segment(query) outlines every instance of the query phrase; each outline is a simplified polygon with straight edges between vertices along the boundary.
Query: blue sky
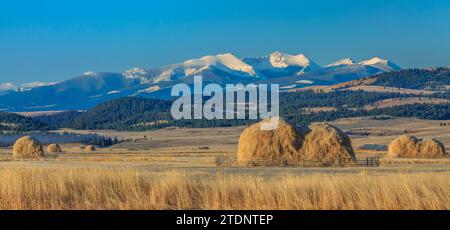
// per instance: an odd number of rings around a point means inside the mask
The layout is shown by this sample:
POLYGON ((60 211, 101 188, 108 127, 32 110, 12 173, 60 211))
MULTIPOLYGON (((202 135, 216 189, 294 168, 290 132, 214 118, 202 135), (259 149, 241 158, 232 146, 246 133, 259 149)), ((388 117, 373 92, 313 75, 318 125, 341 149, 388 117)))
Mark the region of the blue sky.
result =
POLYGON ((324 65, 344 57, 352 57, 357 60, 378 56, 391 59, 402 67, 450 66, 450 1, 382 0, 313 1, 261 0, 257 1, 231 0, 140 1, 136 0, 119 1, 67 0, 63 1, 51 0, 30 1, 22 0, 2 0, 0 10, 0 82, 12 82, 18 84, 34 81, 61 81, 78 75, 86 70, 120 72, 131 67, 151 67, 169 64, 210 54, 230 52, 240 57, 265 55, 276 50, 288 53, 303 53, 320 64, 324 65))

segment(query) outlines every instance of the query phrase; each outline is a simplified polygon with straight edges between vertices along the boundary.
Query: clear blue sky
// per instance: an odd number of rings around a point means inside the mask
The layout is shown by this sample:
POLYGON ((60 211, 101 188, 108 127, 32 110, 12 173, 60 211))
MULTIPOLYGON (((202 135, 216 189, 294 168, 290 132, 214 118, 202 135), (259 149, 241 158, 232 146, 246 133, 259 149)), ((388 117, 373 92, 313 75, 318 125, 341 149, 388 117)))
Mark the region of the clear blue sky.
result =
POLYGON ((344 57, 352 57, 359 60, 375 56, 389 58, 403 67, 450 66, 450 1, 382 0, 327 1, 323 0, 293 1, 282 0, 264 1, 227 0, 143 1, 43 0, 3 0, 0 7, 0 82, 13 82, 17 84, 34 81, 59 81, 73 77, 88 70, 120 72, 131 67, 151 67, 169 64, 210 54, 230 52, 240 57, 265 55, 276 50, 289 53, 304 53, 312 59, 323 65, 344 57))

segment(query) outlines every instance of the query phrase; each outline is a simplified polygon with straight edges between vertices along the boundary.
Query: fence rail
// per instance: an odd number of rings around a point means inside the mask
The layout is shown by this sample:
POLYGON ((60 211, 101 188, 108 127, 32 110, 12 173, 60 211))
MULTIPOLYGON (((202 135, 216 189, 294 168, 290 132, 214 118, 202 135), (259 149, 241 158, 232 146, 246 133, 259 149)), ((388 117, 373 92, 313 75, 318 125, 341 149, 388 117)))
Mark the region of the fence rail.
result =
POLYGON ((308 160, 291 163, 280 161, 273 161, 262 159, 257 159, 249 161, 238 161, 232 157, 216 157, 216 165, 220 167, 379 167, 380 163, 379 157, 370 157, 353 159, 349 158, 343 158, 333 161, 310 161, 308 160))

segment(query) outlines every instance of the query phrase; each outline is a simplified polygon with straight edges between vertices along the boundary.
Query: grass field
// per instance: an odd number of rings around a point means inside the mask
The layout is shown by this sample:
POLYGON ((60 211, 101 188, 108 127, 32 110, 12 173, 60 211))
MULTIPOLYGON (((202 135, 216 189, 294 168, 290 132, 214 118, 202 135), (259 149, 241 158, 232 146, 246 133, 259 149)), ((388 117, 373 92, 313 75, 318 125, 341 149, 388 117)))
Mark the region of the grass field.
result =
MULTIPOLYGON (((245 127, 228 128, 194 129, 166 129, 144 132, 86 131, 71 131, 82 133, 92 133, 134 140, 106 148, 99 148, 97 152, 89 153, 80 150, 81 144, 62 144, 64 154, 50 155, 39 161, 12 161, 11 148, 0 148, 0 209, 338 209, 450 209, 450 159, 383 159, 385 152, 373 152, 357 151, 357 157, 381 156, 381 167, 369 168, 352 167, 344 168, 261 167, 218 167, 215 161, 217 157, 235 157, 239 135, 245 127)), ((362 118, 336 120, 333 124, 352 134, 351 138, 355 148, 368 143, 387 144, 403 133, 415 135, 420 138, 428 137, 437 138, 450 147, 450 126, 439 126, 440 121, 409 119, 374 120, 362 118)))
POLYGON ((365 173, 353 175, 331 175, 319 174, 311 176, 285 174, 281 176, 267 177, 251 175, 241 175, 211 174, 203 176, 190 175, 176 172, 155 173, 149 174, 131 170, 79 169, 59 169, 55 170, 43 169, 6 168, 0 170, 0 209, 173 209, 271 209, 294 210, 311 209, 327 210, 356 209, 361 210, 372 209, 450 209, 450 182, 448 173, 436 175, 428 173, 422 174, 372 175, 365 173))

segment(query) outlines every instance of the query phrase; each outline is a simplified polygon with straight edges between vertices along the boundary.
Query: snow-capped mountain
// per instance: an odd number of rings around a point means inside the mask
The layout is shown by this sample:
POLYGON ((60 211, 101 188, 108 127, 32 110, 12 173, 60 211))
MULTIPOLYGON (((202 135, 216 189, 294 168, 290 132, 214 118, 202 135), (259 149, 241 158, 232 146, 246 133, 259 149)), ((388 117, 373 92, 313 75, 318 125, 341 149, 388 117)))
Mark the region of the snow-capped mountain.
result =
POLYGON ((18 91, 22 91, 21 92, 30 90, 34 88, 46 86, 49 86, 57 84, 59 82, 32 82, 30 83, 25 83, 21 85, 18 89, 18 91))
POLYGON ((341 59, 333 63, 329 64, 325 66, 326 68, 329 67, 343 66, 347 66, 354 65, 355 63, 355 61, 351 58, 343 58, 345 59, 341 59))
POLYGON ((137 96, 164 98, 170 98, 171 88, 177 83, 193 84, 193 76, 202 76, 204 83, 214 83, 224 86, 228 84, 247 83, 275 83, 280 85, 281 89, 292 89, 315 85, 330 85, 386 72, 394 71, 401 69, 391 61, 375 57, 366 61, 356 62, 350 58, 341 59, 331 64, 322 67, 303 54, 293 55, 278 52, 274 52, 266 56, 245 58, 241 59, 230 53, 206 56, 196 59, 187 60, 181 63, 155 68, 134 68, 126 70, 121 73, 101 73, 93 71, 88 71, 77 77, 58 83, 46 83, 36 82, 18 87, 11 83, 0 84, 0 110, 21 111, 79 109, 86 109, 104 101, 125 96, 137 96))
POLYGON ((9 94, 7 93, 14 92, 16 89, 17 91, 17 86, 14 84, 10 82, 5 82, 7 83, 0 83, 0 95, 9 94))
POLYGON ((258 57, 252 58, 247 58, 241 59, 246 63, 253 67, 254 70, 265 79, 276 77, 299 76, 305 73, 321 69, 321 67, 303 54, 291 55, 283 53, 276 51, 267 56, 258 57))
POLYGON ((228 53, 214 56, 207 56, 197 59, 193 59, 180 63, 164 67, 148 69, 140 68, 133 68, 125 71, 123 74, 127 79, 139 79, 143 84, 148 83, 152 83, 167 82, 197 75, 202 75, 204 72, 218 70, 241 77, 253 78, 257 77, 253 67, 242 61, 232 54, 228 53))
POLYGON ((401 67, 400 67, 394 63, 388 60, 382 59, 378 57, 376 57, 366 60, 363 61, 359 63, 361 65, 374 67, 387 72, 392 71, 396 71, 401 69, 401 67))
POLYGON ((16 86, 16 85, 10 82, 5 82, 7 83, 0 83, 0 95, 3 95, 14 92, 22 92, 30 90, 34 88, 53 85, 58 83, 56 82, 33 82, 21 84, 20 86, 16 86))

